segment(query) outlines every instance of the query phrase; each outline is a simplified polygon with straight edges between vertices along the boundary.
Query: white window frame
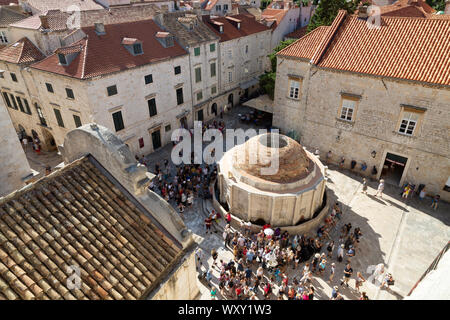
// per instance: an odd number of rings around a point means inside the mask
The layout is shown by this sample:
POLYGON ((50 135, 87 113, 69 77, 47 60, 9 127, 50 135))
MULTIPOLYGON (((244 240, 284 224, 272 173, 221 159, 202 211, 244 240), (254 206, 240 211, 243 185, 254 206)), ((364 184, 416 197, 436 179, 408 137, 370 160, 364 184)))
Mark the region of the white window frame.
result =
POLYGON ((300 79, 289 79, 289 98, 296 100, 298 100, 300 95, 300 79))
POLYGON ((7 44, 8 42, 7 35, 6 37, 6 32, 4 31, 0 31, 0 43, 7 44))
POLYGON ((231 83, 233 80, 233 75, 232 71, 229 71, 228 74, 229 83, 231 83))
POLYGON ((356 107, 356 101, 350 99, 342 98, 342 102, 340 114, 340 119, 343 120, 348 121, 350 122, 354 120, 354 118, 356 107))
POLYGON ((404 111, 401 118, 400 125, 398 131, 401 134, 412 136, 414 135, 414 132, 418 124, 420 116, 420 114, 414 112, 408 111, 404 111))

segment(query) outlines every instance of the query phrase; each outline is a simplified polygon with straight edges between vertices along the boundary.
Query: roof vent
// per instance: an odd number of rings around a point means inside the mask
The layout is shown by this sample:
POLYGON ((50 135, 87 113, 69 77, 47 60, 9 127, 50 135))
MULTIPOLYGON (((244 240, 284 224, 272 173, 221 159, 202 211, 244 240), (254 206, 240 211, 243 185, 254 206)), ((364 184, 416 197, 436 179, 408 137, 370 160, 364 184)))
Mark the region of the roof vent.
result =
POLYGON ((157 32, 157 33, 155 36, 158 41, 162 44, 164 48, 166 48, 174 46, 174 41, 173 37, 170 33, 166 32, 157 32))
POLYGON ((39 16, 41 23, 41 27, 46 30, 49 29, 50 29, 48 21, 48 17, 43 15, 41 16, 39 16))
POLYGON ((105 29, 105 27, 103 23, 96 23, 94 24, 95 26, 95 31, 97 35, 104 35, 106 34, 105 29))

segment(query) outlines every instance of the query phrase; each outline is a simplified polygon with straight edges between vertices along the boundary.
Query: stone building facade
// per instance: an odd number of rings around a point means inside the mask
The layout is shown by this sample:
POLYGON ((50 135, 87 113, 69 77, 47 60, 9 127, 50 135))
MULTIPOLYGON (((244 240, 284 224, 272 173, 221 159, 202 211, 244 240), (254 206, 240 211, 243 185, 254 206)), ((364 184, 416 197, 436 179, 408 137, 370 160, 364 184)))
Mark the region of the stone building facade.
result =
MULTIPOLYGON (((346 16, 342 11, 330 27, 320 27, 278 54, 274 109, 274 124, 284 132, 299 136, 302 144, 319 150, 323 159, 331 151, 331 162, 338 163, 345 157, 344 168, 351 168, 352 159, 355 163, 354 170, 376 179, 384 178, 388 182, 401 186, 408 182, 417 185, 424 184, 426 192, 430 195, 439 194, 443 199, 450 200, 447 183, 450 175, 449 110, 450 102, 449 62, 438 55, 434 61, 429 51, 409 51, 409 55, 414 57, 408 64, 398 65, 401 58, 395 55, 388 57, 382 53, 391 46, 398 45, 390 35, 395 33, 412 31, 412 22, 422 24, 421 29, 434 24, 439 32, 428 28, 425 35, 405 35, 403 41, 430 43, 435 40, 440 44, 442 33, 448 32, 448 23, 442 19, 385 18, 386 25, 379 32, 377 41, 382 44, 380 52, 368 53, 369 43, 364 41, 359 52, 351 52, 352 59, 343 59, 350 54, 344 50, 351 33, 362 40, 365 22, 354 16, 346 16), (374 53, 383 57, 383 63, 374 67, 373 62, 355 57, 370 57, 374 53), (416 68, 422 68, 422 73, 415 73, 416 68), (368 72, 368 68, 373 68, 375 74, 368 72)), ((450 48, 443 44, 443 50, 450 48)))

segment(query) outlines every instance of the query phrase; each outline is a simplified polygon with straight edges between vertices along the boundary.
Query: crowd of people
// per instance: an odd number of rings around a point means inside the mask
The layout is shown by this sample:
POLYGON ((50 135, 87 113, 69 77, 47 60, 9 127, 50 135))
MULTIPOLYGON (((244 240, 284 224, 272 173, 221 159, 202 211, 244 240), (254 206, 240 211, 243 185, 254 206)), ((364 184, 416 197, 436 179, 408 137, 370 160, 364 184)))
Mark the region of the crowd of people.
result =
MULTIPOLYGON (((360 292, 361 285, 366 281, 361 272, 354 273, 350 259, 355 256, 362 233, 359 227, 353 228, 350 222, 342 226, 340 239, 336 245, 329 235, 335 229, 338 222, 341 218, 342 212, 337 202, 322 225, 317 230, 315 238, 302 235, 290 236, 287 231, 281 232, 279 228, 273 230, 270 225, 265 225, 260 232, 256 233, 251 232, 248 225, 243 223, 239 231, 232 229, 229 217, 225 217, 227 222, 223 232, 224 247, 233 252, 233 258, 228 261, 220 258, 216 249, 210 251, 214 263, 206 270, 202 270, 203 249, 197 249, 196 254, 200 278, 211 287, 211 299, 217 299, 219 290, 221 297, 227 299, 252 300, 262 297, 266 299, 312 300, 316 294, 315 289, 312 283, 313 276, 318 276, 332 284, 337 267, 342 266, 344 275, 339 285, 349 287, 349 281, 354 275, 355 283, 355 290, 360 293, 360 300, 369 300, 366 292, 360 292), (213 268, 219 272, 218 289, 211 284, 213 268)), ((339 287, 334 285, 331 300, 344 300, 339 287)))

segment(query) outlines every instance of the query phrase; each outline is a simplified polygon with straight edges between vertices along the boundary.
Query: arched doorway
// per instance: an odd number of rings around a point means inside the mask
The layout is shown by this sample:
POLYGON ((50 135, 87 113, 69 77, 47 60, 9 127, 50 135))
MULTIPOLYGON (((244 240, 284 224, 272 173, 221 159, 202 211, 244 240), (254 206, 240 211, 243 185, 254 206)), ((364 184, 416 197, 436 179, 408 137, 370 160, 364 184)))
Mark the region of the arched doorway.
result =
POLYGON ((216 117, 217 115, 217 104, 215 103, 214 102, 211 108, 211 113, 215 115, 216 117))
POLYGON ((231 107, 229 108, 233 108, 234 104, 233 94, 230 94, 228 97, 228 105, 231 107))
POLYGON ((52 151, 57 150, 57 146, 54 138, 50 131, 46 129, 42 129, 43 138, 45 146, 45 147, 48 151, 52 151))

